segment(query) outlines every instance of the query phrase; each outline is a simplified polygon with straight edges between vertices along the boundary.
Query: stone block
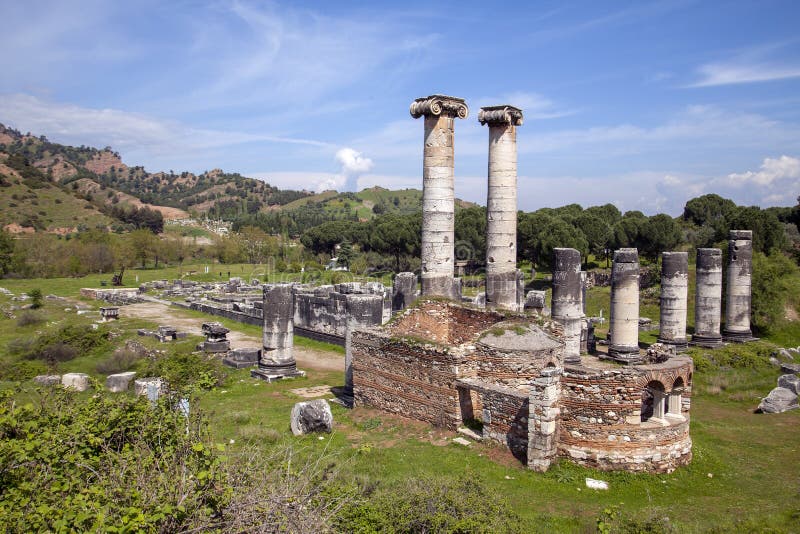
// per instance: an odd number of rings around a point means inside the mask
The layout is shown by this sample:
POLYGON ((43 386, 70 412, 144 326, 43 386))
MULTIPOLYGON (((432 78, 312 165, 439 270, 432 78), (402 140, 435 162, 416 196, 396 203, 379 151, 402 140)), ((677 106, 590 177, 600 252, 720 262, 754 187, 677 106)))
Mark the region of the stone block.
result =
POLYGON ((780 387, 785 388, 791 391, 796 395, 800 395, 800 377, 794 374, 786 374, 779 377, 777 385, 780 387))
POLYGON ((333 416, 328 402, 322 399, 296 403, 293 408, 291 414, 290 424, 293 434, 297 436, 314 432, 331 432, 333 423, 333 416))
POLYGON ((165 381, 160 377, 148 377, 146 378, 136 379, 134 382, 134 391, 137 396, 142 396, 146 395, 152 400, 153 395, 157 399, 165 389, 165 381))
POLYGON ((61 381, 62 385, 66 388, 81 392, 87 390, 89 385, 89 375, 82 373, 67 373, 62 376, 61 381))
POLYGON ((41 375, 34 377, 33 382, 39 385, 48 386, 53 386, 61 383, 61 375, 41 375))
POLYGON ((106 380, 106 388, 110 391, 115 393, 127 391, 129 389, 131 380, 135 377, 136 373, 134 372, 125 372, 123 373, 113 374, 108 376, 106 380))
POLYGON ((798 408, 798 395, 791 390, 783 387, 775 387, 761 402, 758 407, 758 411, 762 413, 781 413, 789 410, 798 408))

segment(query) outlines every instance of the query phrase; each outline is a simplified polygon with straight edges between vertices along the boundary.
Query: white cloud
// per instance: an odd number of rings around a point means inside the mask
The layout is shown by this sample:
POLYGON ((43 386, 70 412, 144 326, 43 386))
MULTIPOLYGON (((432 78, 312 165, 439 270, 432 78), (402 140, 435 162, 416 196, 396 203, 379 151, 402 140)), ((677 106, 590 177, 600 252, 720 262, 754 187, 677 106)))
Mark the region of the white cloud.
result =
POLYGON ((749 183, 754 185, 772 187, 778 185, 791 185, 796 186, 800 184, 800 160, 784 155, 778 158, 765 158, 761 166, 759 171, 747 171, 743 173, 732 173, 727 176, 727 182, 734 186, 740 187, 749 183))
POLYGON ((351 148, 346 147, 337 151, 335 158, 342 166, 342 173, 346 175, 354 175, 366 173, 373 168, 373 161, 370 159, 365 157, 359 152, 351 148))
POLYGON ((698 70, 701 76, 700 80, 687 87, 705 87, 773 81, 800 77, 800 66, 782 65, 713 63, 701 66, 698 70))
POLYGON ((247 173, 247 176, 265 181, 271 185, 283 189, 304 190, 311 191, 318 193, 331 189, 340 190, 344 183, 344 178, 341 174, 312 171, 278 171, 274 172, 255 172, 247 173))
POLYGON ((143 114, 113 109, 96 109, 55 102, 24 94, 0 94, 0 121, 24 132, 29 131, 37 135, 46 135, 54 141, 74 145, 104 146, 108 145, 124 154, 128 153, 139 159, 131 160, 132 164, 146 164, 154 160, 162 161, 171 156, 182 161, 209 149, 226 147, 246 143, 273 143, 303 145, 329 150, 333 145, 318 140, 286 137, 264 133, 250 133, 193 128, 179 122, 160 119, 143 114))

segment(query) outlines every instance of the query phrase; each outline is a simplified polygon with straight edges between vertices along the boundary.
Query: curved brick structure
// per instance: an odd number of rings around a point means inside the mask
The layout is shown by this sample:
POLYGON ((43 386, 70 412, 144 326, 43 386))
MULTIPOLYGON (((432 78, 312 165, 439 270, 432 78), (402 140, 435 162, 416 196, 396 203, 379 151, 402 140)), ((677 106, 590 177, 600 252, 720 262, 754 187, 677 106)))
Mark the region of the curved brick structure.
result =
POLYGON ((559 455, 583 465, 605 470, 623 469, 632 471, 669 472, 691 461, 691 439, 689 433, 689 400, 693 367, 690 357, 673 357, 663 364, 639 365, 623 367, 599 363, 591 366, 566 366, 560 382, 561 394, 558 445, 559 455), (646 412, 655 405, 653 414, 646 412))

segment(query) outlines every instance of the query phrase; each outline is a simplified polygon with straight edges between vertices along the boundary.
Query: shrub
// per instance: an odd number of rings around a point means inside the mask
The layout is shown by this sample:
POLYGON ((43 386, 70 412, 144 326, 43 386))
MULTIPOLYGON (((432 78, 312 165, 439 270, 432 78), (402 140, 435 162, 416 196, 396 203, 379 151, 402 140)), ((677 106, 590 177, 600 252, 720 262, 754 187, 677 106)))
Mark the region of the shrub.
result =
POLYGON ((343 532, 396 532, 401 533, 424 532, 520 532, 519 519, 502 498, 489 492, 482 481, 474 476, 463 475, 456 480, 428 479, 410 480, 387 491, 377 492, 364 501, 345 506, 334 522, 335 530, 343 532))
POLYGON ((118 348, 106 359, 96 365, 97 372, 103 374, 112 374, 119 373, 131 370, 141 358, 138 353, 126 348, 118 348))
POLYGON ((77 349, 69 345, 62 342, 57 342, 46 346, 31 355, 34 358, 43 360, 52 366, 58 363, 68 361, 74 359, 78 353, 77 349))
POLYGON ((41 289, 36 288, 28 292, 28 295, 31 299, 31 306, 34 310, 42 307, 42 301, 43 297, 41 289))
POLYGON ((44 316, 39 313, 31 311, 23 311, 20 315, 17 320, 17 327, 23 327, 42 324, 45 320, 44 316))
POLYGON ((98 392, 89 399, 53 387, 35 402, 15 403, 9 391, 0 394, 0 510, 0 523, 7 532, 53 531, 170 532, 203 529, 227 503, 228 493, 218 452, 209 442, 205 424, 197 413, 186 417, 172 408, 167 398, 155 405, 132 397, 98 392))
POLYGON ((146 376, 160 376, 166 379, 172 388, 176 390, 182 390, 194 388, 209 389, 222 385, 225 375, 220 361, 212 357, 208 359, 205 355, 190 353, 179 353, 171 355, 164 356, 155 360, 148 360, 143 372, 146 376))
POLYGON ((37 361, 16 361, 14 362, 0 362, 0 379, 11 381, 22 381, 29 380, 39 375, 48 373, 48 368, 43 362, 37 361))

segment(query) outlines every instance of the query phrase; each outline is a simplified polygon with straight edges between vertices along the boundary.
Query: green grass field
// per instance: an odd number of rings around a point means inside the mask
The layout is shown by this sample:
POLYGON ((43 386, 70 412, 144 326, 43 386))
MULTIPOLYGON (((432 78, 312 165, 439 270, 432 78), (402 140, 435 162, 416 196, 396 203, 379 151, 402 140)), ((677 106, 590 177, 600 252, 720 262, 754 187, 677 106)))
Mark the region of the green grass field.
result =
MULTIPOLYGON (((412 478, 433 477, 451 481, 463 474, 480 478, 491 494, 502 496, 522 518, 525 532, 594 532, 596 519, 606 510, 617 510, 626 518, 644 522, 667 517, 678 532, 798 532, 800 515, 800 410, 774 415, 753 414, 759 400, 774 387, 779 371, 765 361, 774 343, 800 345, 796 323, 788 323, 767 340, 717 351, 692 351, 703 363, 695 374, 692 409, 693 462, 669 475, 597 472, 563 461, 543 475, 527 470, 500 445, 475 443, 467 448, 451 443, 455 434, 365 407, 349 410, 334 404, 335 433, 323 436, 292 437, 288 423, 292 405, 302 399, 289 390, 318 385, 341 386, 344 372, 310 370, 306 378, 270 384, 250 378, 248 370, 228 370, 223 386, 197 393, 192 405, 206 412, 215 441, 227 444, 229 453, 256 448, 266 452, 277 443, 289 442, 313 455, 334 454, 344 476, 373 481, 386 489, 412 478), (585 488, 586 476, 608 481, 611 489, 603 493, 585 488)), ((42 323, 18 327, 17 319, 0 317, 0 365, 12 359, 6 347, 17 338, 35 337, 68 324, 90 324, 97 316, 64 311, 64 302, 45 299, 42 323)), ((56 372, 83 371, 100 378, 94 367, 125 340, 136 337, 136 328, 157 326, 146 321, 124 319, 109 326, 115 337, 108 344, 57 366, 56 372)), ((81 279, 3 280, 0 284, 17 294, 38 287, 45 293, 75 298, 80 287, 95 286, 109 275, 93 275, 81 279)), ((127 282, 178 277, 177 267, 163 270, 136 270, 126 273, 127 282)), ((589 292, 588 313, 595 314, 605 305, 607 317, 608 288, 596 288, 589 292)), ((149 338, 136 338, 153 348, 188 352, 200 338, 196 336, 169 347, 149 338)), ((214 266, 215 273, 245 276, 247 266, 214 266)), ((297 338, 297 345, 340 353, 342 349, 297 338)), ((222 320, 226 326, 259 336, 260 328, 222 320)), ((7 311, 14 302, 0 295, 0 308, 7 311)), ((182 312, 201 320, 208 317, 196 312, 182 312)), ((95 310, 100 303, 84 302, 95 310)))

